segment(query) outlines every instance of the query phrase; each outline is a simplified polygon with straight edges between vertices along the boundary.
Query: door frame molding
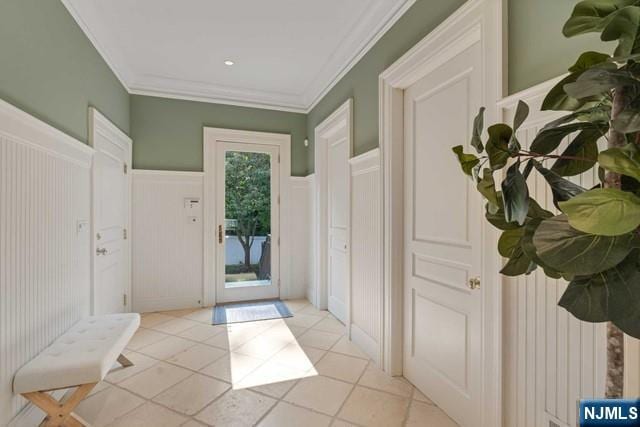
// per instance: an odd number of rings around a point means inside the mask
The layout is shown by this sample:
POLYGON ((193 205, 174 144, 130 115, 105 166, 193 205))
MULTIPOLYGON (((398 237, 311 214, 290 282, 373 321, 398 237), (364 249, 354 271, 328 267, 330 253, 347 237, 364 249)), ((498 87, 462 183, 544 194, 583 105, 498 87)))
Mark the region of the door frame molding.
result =
POLYGON ((351 311, 351 175, 349 161, 353 155, 353 99, 349 98, 314 129, 315 184, 314 193, 315 206, 317 206, 317 215, 315 223, 315 250, 317 261, 314 280, 315 284, 313 300, 319 309, 326 310, 328 306, 328 252, 329 248, 328 239, 328 150, 327 141, 337 131, 345 127, 347 131, 348 157, 344 162, 347 169, 347 198, 348 202, 347 247, 346 274, 347 278, 346 287, 346 314, 347 332, 350 338, 351 311))
MULTIPOLYGON (((384 227, 382 259, 383 271, 383 338, 381 342, 382 368, 391 375, 401 375, 403 370, 403 272, 404 264, 403 255, 404 241, 404 117, 403 112, 404 90, 436 68, 475 43, 480 42, 483 54, 482 104, 486 106, 485 121, 491 123, 499 119, 498 102, 505 91, 506 75, 504 56, 506 41, 506 8, 503 0, 470 0, 461 7, 379 76, 379 133, 381 152, 381 187, 383 191, 382 215, 384 227)), ((501 425, 502 413, 501 395, 502 369, 502 294, 499 275, 501 261, 495 250, 498 234, 492 227, 483 220, 482 239, 482 304, 483 308, 482 331, 483 336, 482 355, 482 417, 481 426, 501 425)))
MULTIPOLYGON (((125 288, 127 299, 124 311, 131 311, 133 306, 132 277, 132 249, 131 245, 132 239, 131 221, 132 215, 132 139, 121 130, 95 107, 89 107, 88 140, 89 144, 95 151, 96 133, 107 135, 127 147, 127 169, 126 178, 127 182, 128 202, 125 227, 128 235, 124 243, 127 281, 125 288)), ((90 249, 91 267, 90 313, 94 315, 97 303, 95 288, 96 284, 95 255, 98 244, 96 237, 97 214, 96 207, 99 196, 96 186, 96 166, 95 157, 92 159, 91 176, 91 241, 90 249)))
POLYGON ((250 131, 208 127, 203 127, 204 178, 204 225, 203 294, 205 306, 211 306, 216 304, 216 279, 215 262, 207 262, 207 260, 216 260, 218 248, 216 241, 216 214, 217 210, 216 187, 216 173, 215 169, 216 151, 215 146, 217 141, 278 146, 280 150, 279 178, 280 182, 280 291, 280 299, 286 299, 290 293, 290 256, 291 236, 289 228, 284 225, 289 223, 291 162, 291 134, 286 134, 250 131))

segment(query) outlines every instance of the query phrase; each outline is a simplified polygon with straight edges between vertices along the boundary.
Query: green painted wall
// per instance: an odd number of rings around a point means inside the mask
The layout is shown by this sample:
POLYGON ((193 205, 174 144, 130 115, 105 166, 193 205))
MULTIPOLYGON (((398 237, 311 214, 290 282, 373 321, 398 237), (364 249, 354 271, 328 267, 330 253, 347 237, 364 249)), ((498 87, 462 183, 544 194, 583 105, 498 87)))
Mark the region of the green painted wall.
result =
POLYGON ((597 34, 590 34, 568 39, 562 35, 562 28, 578 0, 509 0, 509 64, 508 68, 509 78, 509 93, 515 93, 562 74, 573 64, 580 53, 589 50, 596 50, 606 52, 612 51, 614 47, 601 42, 597 34))
POLYGON ((133 147, 134 167, 140 169, 161 169, 191 171, 203 171, 203 126, 292 134, 292 175, 303 176, 307 174, 306 160, 307 156, 307 149, 304 145, 306 130, 306 116, 302 114, 216 104, 133 95, 131 99, 131 135, 134 141, 133 147))
POLYGON ((88 106, 94 106, 109 118, 125 132, 129 132, 129 95, 59 0, 0 0, 0 97, 10 103, 82 141, 87 142, 88 106))
MULTIPOLYGON (((308 161, 309 174, 314 171, 313 144, 313 133, 316 126, 351 96, 354 100, 354 156, 378 147, 378 75, 463 4, 465 0, 418 0, 355 66, 349 71, 309 113, 307 121, 307 131, 310 143, 308 161)), ((509 0, 509 92, 513 93, 562 74, 574 61, 582 50, 598 50, 607 48, 598 38, 591 35, 566 40, 560 30, 578 0, 509 0)))

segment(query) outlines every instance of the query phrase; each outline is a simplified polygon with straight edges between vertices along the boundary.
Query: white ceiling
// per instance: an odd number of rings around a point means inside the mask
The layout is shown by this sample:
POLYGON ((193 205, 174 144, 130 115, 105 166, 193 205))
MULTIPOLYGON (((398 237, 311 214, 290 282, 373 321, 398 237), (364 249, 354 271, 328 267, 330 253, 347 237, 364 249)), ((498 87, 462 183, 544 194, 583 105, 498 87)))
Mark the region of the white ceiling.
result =
POLYGON ((61 0, 128 90, 133 93, 307 112, 330 88, 416 0, 117 0, 61 0), (236 62, 233 66, 223 65, 227 58, 236 62))

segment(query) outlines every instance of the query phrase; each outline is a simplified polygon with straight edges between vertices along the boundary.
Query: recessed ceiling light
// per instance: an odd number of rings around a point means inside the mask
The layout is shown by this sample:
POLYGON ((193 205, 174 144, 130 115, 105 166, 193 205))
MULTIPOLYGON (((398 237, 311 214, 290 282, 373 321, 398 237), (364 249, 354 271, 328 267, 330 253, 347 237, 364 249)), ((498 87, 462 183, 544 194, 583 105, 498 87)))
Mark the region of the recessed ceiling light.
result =
POLYGON ((230 60, 225 60, 224 63, 225 65, 230 66, 234 65, 234 61, 230 60))

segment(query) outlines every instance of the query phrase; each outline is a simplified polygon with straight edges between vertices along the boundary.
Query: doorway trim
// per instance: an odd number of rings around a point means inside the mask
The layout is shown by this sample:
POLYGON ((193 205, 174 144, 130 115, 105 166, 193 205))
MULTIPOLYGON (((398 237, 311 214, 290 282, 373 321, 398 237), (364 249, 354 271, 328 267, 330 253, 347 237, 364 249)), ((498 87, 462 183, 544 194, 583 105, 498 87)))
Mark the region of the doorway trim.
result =
MULTIPOLYGON (((502 59, 506 40, 506 11, 502 0, 470 0, 461 7, 379 76, 379 132, 381 155, 383 201, 382 205, 383 227, 383 248, 381 262, 383 266, 383 337, 381 341, 382 367, 390 375, 403 375, 403 262, 404 240, 404 90, 432 71, 475 43, 481 42, 483 54, 482 104, 486 106, 485 121, 491 123, 500 119, 497 103, 505 92, 506 73, 502 59)), ((502 301, 501 281, 498 273, 501 261, 495 250, 498 234, 492 227, 483 221, 482 238, 483 266, 482 281, 482 305, 483 309, 482 330, 482 364, 483 368, 482 417, 481 426, 501 425, 502 413, 501 395, 502 369, 502 326, 501 319, 502 301)))
MULTIPOLYGON (((126 265, 125 301, 124 308, 125 313, 133 308, 132 275, 131 223, 132 213, 132 139, 120 129, 98 110, 93 107, 89 107, 89 138, 89 144, 95 151, 96 137, 97 132, 109 138, 126 147, 127 153, 125 168, 128 192, 125 231, 128 234, 125 239, 124 248, 126 254, 124 258, 126 265)), ((96 275, 95 256, 98 245, 96 235, 97 213, 96 208, 100 195, 96 183, 97 173, 95 159, 92 159, 91 178, 91 243, 90 247, 91 253, 91 280, 90 313, 95 314, 97 304, 96 289, 96 275)))
POLYGON ((313 299, 319 309, 326 310, 328 306, 328 207, 328 139, 336 132, 346 127, 348 149, 348 158, 344 160, 347 171, 347 180, 348 220, 347 229, 346 296, 346 314, 347 332, 350 338, 351 310, 351 176, 349 160, 353 154, 353 99, 349 98, 314 129, 315 187, 314 202, 318 208, 316 221, 315 240, 317 259, 317 267, 315 271, 315 282, 313 299))
POLYGON ((285 225, 289 223, 290 197, 291 156, 291 136, 286 134, 203 127, 204 183, 204 247, 203 270, 203 293, 205 306, 211 306, 216 304, 216 262, 219 246, 215 244, 217 236, 215 223, 217 210, 215 161, 216 157, 216 141, 278 146, 280 150, 279 182, 280 186, 280 266, 280 299, 286 299, 290 293, 290 243, 292 237, 290 231, 285 225))

